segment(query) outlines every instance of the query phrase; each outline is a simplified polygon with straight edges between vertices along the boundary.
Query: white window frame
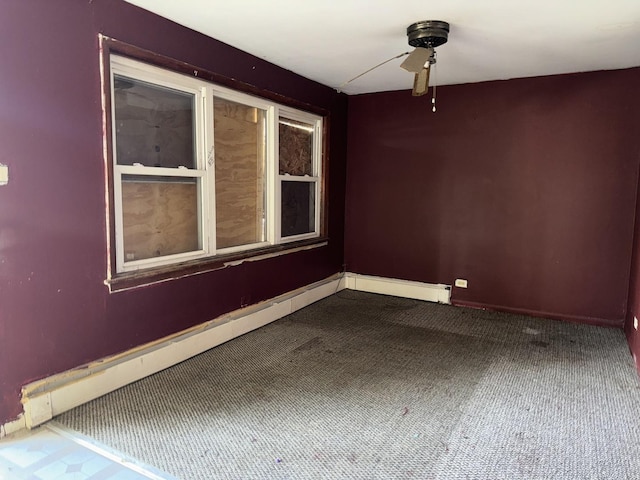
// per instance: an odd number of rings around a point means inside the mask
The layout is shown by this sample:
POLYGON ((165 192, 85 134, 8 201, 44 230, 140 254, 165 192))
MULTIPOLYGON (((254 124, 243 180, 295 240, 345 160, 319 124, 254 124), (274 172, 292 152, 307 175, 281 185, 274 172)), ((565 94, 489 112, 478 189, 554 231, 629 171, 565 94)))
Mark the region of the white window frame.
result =
MULTIPOLYGON (((279 165, 276 163, 275 170, 278 174, 278 180, 276 196, 276 202, 278 206, 278 224, 280 224, 281 214, 280 209, 282 201, 281 198, 281 187, 283 181, 297 181, 315 184, 314 207, 314 231, 307 233, 282 237, 280 230, 278 230, 277 243, 285 243, 312 238, 318 237, 321 226, 321 208, 322 150, 322 118, 315 115, 285 107, 278 108, 277 122, 282 117, 288 119, 305 123, 311 125, 313 129, 312 170, 312 175, 297 176, 286 174, 283 175, 279 174, 279 165)), ((277 151, 279 146, 279 136, 276 134, 277 151)))
MULTIPOLYGON (((242 245, 223 248, 217 250, 216 254, 223 254, 239 252, 250 250, 276 244, 273 233, 274 229, 272 225, 273 221, 270 214, 270 199, 273 195, 274 181, 270 166, 276 161, 277 155, 277 151, 273 147, 274 142, 271 137, 273 137, 275 113, 277 108, 273 103, 265 100, 226 88, 213 85, 210 85, 210 97, 214 99, 211 105, 212 119, 211 125, 213 126, 213 102, 215 102, 215 97, 258 108, 266 111, 266 121, 265 182, 265 197, 266 203, 265 210, 266 214, 265 237, 265 241, 242 245)), ((210 168, 215 171, 215 148, 212 140, 212 153, 214 161, 210 168)), ((215 214, 215 192, 212 188, 213 206, 213 211, 215 214)), ((214 233, 215 231, 215 220, 214 222, 214 233)), ((211 130, 213 136, 213 127, 211 130)))
POLYGON ((115 227, 116 273, 126 273, 195 260, 212 258, 218 255, 246 252, 249 257, 252 250, 303 240, 317 238, 321 236, 322 182, 323 177, 322 166, 323 121, 321 116, 284 106, 268 100, 216 85, 210 82, 172 71, 118 55, 110 55, 111 118, 112 128, 112 156, 113 180, 109 188, 113 188, 115 227), (217 97, 266 110, 265 194, 266 206, 265 241, 245 245, 216 249, 214 118, 213 97, 217 97), (117 165, 114 83, 115 74, 194 95, 195 169, 156 167, 132 165, 117 165), (199 250, 138 260, 125 259, 122 193, 122 179, 124 175, 188 177, 199 179, 198 199, 199 250), (300 177, 279 174, 278 143, 278 123, 281 117, 306 123, 314 127, 312 169, 313 175, 300 177), (281 237, 281 189, 282 181, 301 181, 315 184, 314 231, 298 235, 281 237))
POLYGON ((210 121, 205 116, 207 99, 206 90, 201 81, 127 58, 118 56, 111 56, 111 98, 114 99, 114 76, 119 75, 194 95, 195 169, 154 167, 137 165, 118 165, 117 159, 115 101, 112 101, 111 112, 113 139, 113 177, 116 249, 116 262, 117 272, 128 272, 206 257, 215 246, 211 244, 211 237, 207 230, 208 219, 210 212, 208 193, 213 178, 205 163, 206 147, 210 142, 207 125, 210 121), (198 207, 199 244, 203 248, 194 251, 138 260, 127 260, 125 257, 122 194, 122 176, 128 174, 146 176, 162 176, 199 178, 198 207))

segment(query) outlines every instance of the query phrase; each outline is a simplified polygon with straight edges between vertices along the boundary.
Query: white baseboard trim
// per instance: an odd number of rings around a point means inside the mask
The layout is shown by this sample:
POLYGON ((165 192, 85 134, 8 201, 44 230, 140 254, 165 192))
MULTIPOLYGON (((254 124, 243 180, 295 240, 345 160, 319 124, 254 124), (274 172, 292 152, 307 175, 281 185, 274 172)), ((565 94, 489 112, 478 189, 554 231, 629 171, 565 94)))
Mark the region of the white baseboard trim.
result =
POLYGON ((7 435, 25 427, 30 429, 45 422, 62 413, 145 377, 151 375, 253 330, 279 319, 343 289, 349 289, 442 303, 450 303, 450 286, 409 281, 349 273, 334 275, 326 279, 257 304, 228 313, 208 322, 151 343, 139 346, 123 353, 109 357, 31 383, 22 387, 23 416, 2 426, 0 434, 7 435))
POLYGON ((346 273, 344 277, 345 288, 366 292, 384 294, 399 297, 410 298, 439 303, 450 304, 451 288, 449 285, 439 284, 431 284, 420 282, 380 277, 350 273, 346 273))
POLYGON ((172 366, 207 350, 283 317, 332 294, 341 289, 343 274, 337 274, 324 280, 254 305, 224 315, 206 323, 154 342, 137 347, 124 353, 110 357, 25 385, 22 389, 22 400, 24 412, 22 426, 30 429, 45 422, 62 413, 140 379, 172 366))
POLYGON ((6 423, 0 426, 0 439, 17 432, 26 428, 26 424, 24 415, 22 413, 17 419, 6 423))

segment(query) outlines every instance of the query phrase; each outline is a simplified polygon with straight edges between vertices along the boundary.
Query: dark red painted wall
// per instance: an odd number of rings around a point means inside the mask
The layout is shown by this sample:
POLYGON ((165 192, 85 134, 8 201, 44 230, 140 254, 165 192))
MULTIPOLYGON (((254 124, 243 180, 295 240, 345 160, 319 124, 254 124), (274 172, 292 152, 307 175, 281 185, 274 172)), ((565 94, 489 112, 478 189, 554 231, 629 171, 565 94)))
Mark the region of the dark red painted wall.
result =
POLYGON ((343 239, 346 141, 346 96, 118 0, 61 0, 3 0, 0 5, 0 163, 9 164, 10 183, 0 188, 0 425, 21 413, 19 398, 21 385, 187 328, 239 307, 242 302, 257 302, 321 279, 342 270, 344 246, 343 239), (329 204, 329 246, 110 295, 106 286, 105 178, 103 160, 98 45, 97 32, 330 111, 332 126, 329 204))
POLYGON ((640 97, 636 93, 640 80, 640 69, 632 69, 438 87, 438 112, 431 113, 428 98, 414 98, 406 91, 349 97, 349 120, 345 257, 350 272, 452 285, 456 278, 469 279, 469 289, 452 289, 454 303, 532 313, 553 318, 621 325, 626 310, 640 152, 640 97))

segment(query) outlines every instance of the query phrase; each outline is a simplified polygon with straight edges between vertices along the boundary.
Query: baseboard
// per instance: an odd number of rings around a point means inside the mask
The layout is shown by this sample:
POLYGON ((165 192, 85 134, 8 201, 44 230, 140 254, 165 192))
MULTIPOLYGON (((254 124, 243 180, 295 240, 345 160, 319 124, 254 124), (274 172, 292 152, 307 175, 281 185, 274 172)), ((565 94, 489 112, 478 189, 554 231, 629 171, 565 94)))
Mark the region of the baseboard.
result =
POLYGON ((163 370, 212 348, 281 318, 346 288, 350 289, 442 303, 450 303, 450 286, 438 285, 348 273, 334 275, 326 279, 257 304, 231 312, 213 320, 165 338, 135 348, 121 354, 108 357, 46 378, 26 385, 22 389, 23 415, 17 420, 2 427, 7 434, 22 428, 32 428, 45 422, 62 413, 145 377, 163 370))
POLYGON ((345 288, 366 292, 384 294, 399 297, 409 298, 440 303, 449 304, 450 302, 451 286, 442 284, 432 284, 420 282, 396 279, 351 273, 346 273, 344 277, 345 288))
POLYGON ((25 385, 22 389, 23 416, 15 422, 10 422, 10 428, 32 428, 49 420, 55 416, 147 376, 154 374, 223 343, 272 322, 345 288, 343 274, 337 274, 324 280, 254 305, 224 315, 211 321, 154 342, 137 347, 122 354, 113 356, 25 385))
POLYGON ((32 428, 49 420, 55 416, 147 376, 154 374, 214 347, 274 321, 344 289, 349 289, 448 304, 452 303, 457 306, 485 309, 612 327, 621 327, 623 322, 609 319, 575 316, 456 300, 451 301, 451 287, 443 284, 433 284, 357 274, 348 272, 343 274, 337 274, 318 282, 271 299, 224 315, 208 322, 159 340, 107 358, 25 385, 22 390, 23 414, 17 419, 0 426, 0 438, 25 428, 32 428))
POLYGON ((507 307, 499 305, 487 304, 476 302, 460 300, 453 300, 452 303, 455 306, 466 307, 478 309, 525 315, 556 320, 569 321, 567 322, 586 324, 605 327, 622 328, 624 325, 624 319, 618 320, 605 319, 603 318, 564 314, 520 308, 507 307))
POLYGON ((0 426, 0 439, 17 432, 26 428, 26 423, 25 418, 22 413, 18 418, 12 421, 6 423, 0 426))

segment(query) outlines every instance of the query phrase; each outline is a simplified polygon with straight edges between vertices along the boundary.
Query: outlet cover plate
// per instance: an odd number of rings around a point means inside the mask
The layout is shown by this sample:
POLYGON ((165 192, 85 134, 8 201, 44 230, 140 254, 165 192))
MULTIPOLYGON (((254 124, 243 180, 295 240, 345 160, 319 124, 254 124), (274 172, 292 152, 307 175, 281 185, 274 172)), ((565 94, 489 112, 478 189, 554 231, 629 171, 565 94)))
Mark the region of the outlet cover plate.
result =
POLYGON ((455 286, 459 288, 467 288, 468 286, 468 281, 465 279, 456 279, 455 282, 455 286))

